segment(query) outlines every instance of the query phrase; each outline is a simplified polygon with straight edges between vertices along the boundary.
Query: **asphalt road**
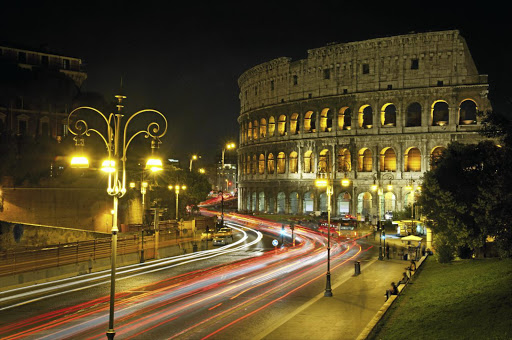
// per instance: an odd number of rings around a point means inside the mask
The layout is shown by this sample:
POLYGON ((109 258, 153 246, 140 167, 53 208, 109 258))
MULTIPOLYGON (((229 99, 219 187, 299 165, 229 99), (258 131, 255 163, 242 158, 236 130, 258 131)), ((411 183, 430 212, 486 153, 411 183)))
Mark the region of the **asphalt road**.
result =
MULTIPOLYGON (((244 231, 235 233, 234 244, 212 250, 120 268, 117 277, 115 327, 117 339, 253 339, 279 324, 281 320, 325 289, 326 253, 326 236, 296 227, 297 245, 292 248, 290 234, 284 235, 285 247, 272 247, 272 239, 280 240, 280 225, 253 223, 249 218, 231 225, 244 231)), ((108 324, 109 300, 109 272, 84 275, 76 278, 4 293, 0 297, 0 338, 5 339, 104 339, 108 324)), ((335 239, 331 244, 331 262, 332 282, 353 275, 355 260, 364 261, 374 256, 375 249, 363 239, 335 239)))

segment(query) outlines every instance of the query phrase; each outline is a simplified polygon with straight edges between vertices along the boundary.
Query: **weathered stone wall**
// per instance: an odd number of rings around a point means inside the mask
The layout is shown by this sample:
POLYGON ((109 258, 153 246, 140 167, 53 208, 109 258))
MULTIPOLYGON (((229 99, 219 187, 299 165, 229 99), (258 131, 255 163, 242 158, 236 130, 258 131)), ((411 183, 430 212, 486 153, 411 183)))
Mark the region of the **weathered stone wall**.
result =
POLYGON ((0 250, 26 248, 44 247, 50 245, 70 243, 80 241, 90 240, 103 237, 110 237, 110 233, 102 233, 69 228, 52 227, 48 226, 30 224, 16 223, 12 223, 4 221, 0 221, 0 250))
MULTIPOLYGON (((23 223, 70 228, 110 233, 112 225, 112 217, 113 199, 106 194, 105 190, 75 188, 71 189, 61 188, 9 188, 3 187, 1 197, 3 203, 0 212, 0 220, 18 223, 23 223)), ((136 197, 131 200, 125 198, 119 200, 119 225, 123 224, 140 223, 140 198, 136 197)))

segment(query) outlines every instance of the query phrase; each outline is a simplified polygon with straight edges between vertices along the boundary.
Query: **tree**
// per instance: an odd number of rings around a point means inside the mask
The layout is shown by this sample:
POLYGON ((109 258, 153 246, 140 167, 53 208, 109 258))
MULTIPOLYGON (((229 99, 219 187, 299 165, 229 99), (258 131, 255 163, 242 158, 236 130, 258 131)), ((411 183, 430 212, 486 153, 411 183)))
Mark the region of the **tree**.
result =
MULTIPOLYGON (((510 192, 512 175, 511 158, 512 154, 510 144, 497 144, 491 141, 484 141, 477 144, 471 144, 467 145, 455 142, 449 145, 440 158, 436 160, 431 171, 425 172, 422 194, 418 200, 424 214, 428 219, 431 227, 435 234, 440 236, 443 247, 447 246, 457 250, 460 257, 470 257, 476 249, 484 246, 488 236, 494 237, 501 256, 510 256, 512 241, 510 226, 512 196, 510 192)), ((487 135, 503 142, 509 139, 510 125, 505 118, 494 113, 489 113, 490 120, 488 122, 487 135), (500 125, 494 125, 492 119, 497 120, 500 125)))

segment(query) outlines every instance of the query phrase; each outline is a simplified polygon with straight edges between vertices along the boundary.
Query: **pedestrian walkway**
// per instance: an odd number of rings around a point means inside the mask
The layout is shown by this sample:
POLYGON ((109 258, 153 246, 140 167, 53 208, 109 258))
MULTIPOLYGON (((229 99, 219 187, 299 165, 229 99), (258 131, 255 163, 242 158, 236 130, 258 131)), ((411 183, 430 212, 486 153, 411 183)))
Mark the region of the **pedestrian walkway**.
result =
POLYGON ((261 335, 260 339, 298 340, 303 339, 311 340, 348 339, 356 339, 363 330, 385 303, 385 292, 389 287, 391 282, 397 282, 401 277, 408 262, 401 260, 393 259, 383 261, 373 260, 366 264, 361 264, 361 274, 357 276, 351 276, 333 286, 333 297, 324 297, 323 292, 290 315, 285 319, 278 322, 267 332, 261 335))

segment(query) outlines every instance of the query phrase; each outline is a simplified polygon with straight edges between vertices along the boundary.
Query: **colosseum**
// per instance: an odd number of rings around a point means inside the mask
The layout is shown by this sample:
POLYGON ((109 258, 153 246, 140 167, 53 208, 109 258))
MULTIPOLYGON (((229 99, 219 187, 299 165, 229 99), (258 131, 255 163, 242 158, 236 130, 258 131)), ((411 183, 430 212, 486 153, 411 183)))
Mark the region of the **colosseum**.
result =
POLYGON ((291 214, 305 214, 327 210, 326 189, 317 188, 314 181, 319 177, 329 177, 332 184, 332 216, 349 214, 367 218, 383 217, 385 212, 394 212, 410 207, 421 188, 422 174, 431 168, 431 160, 436 158, 450 142, 475 143, 482 139, 478 132, 480 125, 479 111, 489 111, 487 75, 479 75, 464 38, 456 30, 411 34, 346 43, 335 43, 307 51, 307 58, 296 61, 283 57, 258 65, 244 72, 239 79, 241 110, 238 120, 240 125, 239 172, 239 211, 291 214))

